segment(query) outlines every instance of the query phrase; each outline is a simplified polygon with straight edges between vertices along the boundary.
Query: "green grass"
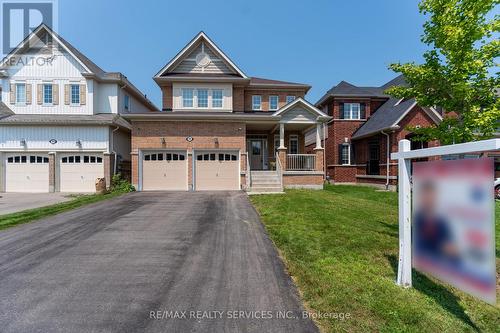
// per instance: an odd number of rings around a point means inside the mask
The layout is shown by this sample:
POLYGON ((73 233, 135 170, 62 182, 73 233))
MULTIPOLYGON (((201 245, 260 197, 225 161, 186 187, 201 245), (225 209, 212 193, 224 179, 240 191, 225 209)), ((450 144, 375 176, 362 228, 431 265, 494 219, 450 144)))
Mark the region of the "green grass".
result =
MULTIPOLYGON (((290 190, 284 195, 260 195, 251 197, 271 238, 282 254, 289 272, 297 284, 308 309, 317 313, 334 312, 350 313, 351 319, 321 319, 317 322, 324 332, 346 331, 351 332, 377 331, 382 332, 450 332, 473 331, 500 332, 500 307, 486 304, 460 291, 417 272, 413 274, 414 289, 403 289, 395 285, 398 256, 398 217, 396 193, 378 192, 372 188, 352 186, 327 186, 324 191, 290 190)), ((497 251, 497 269, 499 265, 498 257, 500 241, 500 204, 497 203, 496 237, 497 251)))
POLYGON ((12 227, 21 224, 27 223, 46 217, 50 216, 70 210, 89 204, 108 199, 122 195, 124 192, 111 192, 106 194, 96 194, 75 196, 74 199, 64 202, 52 205, 4 215, 0 215, 0 230, 12 227))

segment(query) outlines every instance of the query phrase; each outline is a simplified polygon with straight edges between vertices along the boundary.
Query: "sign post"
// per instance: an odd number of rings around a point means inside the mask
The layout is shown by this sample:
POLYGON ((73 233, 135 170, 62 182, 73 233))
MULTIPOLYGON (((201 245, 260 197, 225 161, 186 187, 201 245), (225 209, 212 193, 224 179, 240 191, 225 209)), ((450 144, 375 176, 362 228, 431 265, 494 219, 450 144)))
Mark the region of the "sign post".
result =
MULTIPOLYGON (((397 285, 404 287, 412 287, 411 239, 411 184, 410 180, 411 174, 411 159, 398 158, 398 175, 399 217, 399 257, 398 268, 397 285)), ((411 148, 410 140, 401 140, 399 143, 399 152, 408 152, 411 148)))

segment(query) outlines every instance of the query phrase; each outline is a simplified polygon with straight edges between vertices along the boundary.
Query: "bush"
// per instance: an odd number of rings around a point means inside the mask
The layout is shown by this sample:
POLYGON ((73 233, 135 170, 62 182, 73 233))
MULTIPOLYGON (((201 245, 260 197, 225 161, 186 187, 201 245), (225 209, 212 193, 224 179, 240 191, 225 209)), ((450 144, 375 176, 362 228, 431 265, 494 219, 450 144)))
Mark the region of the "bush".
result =
POLYGON ((136 190, 134 186, 127 180, 123 178, 122 177, 120 173, 113 175, 111 182, 111 189, 110 187, 111 192, 118 192, 122 193, 133 192, 136 190))

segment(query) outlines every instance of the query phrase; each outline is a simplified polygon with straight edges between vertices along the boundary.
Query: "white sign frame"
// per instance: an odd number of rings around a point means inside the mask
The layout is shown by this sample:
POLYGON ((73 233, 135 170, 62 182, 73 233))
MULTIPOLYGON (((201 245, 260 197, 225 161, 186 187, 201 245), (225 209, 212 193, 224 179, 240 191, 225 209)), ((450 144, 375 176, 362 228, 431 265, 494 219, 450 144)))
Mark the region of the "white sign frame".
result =
POLYGON ((411 159, 447 155, 462 154, 500 150, 500 139, 494 139, 465 143, 414 150, 412 152, 410 140, 406 140, 399 141, 398 153, 391 153, 391 159, 398 160, 398 182, 399 222, 399 250, 398 273, 396 283, 400 286, 407 288, 412 287, 412 258, 411 227, 412 220, 411 207, 412 198, 411 191, 411 159))

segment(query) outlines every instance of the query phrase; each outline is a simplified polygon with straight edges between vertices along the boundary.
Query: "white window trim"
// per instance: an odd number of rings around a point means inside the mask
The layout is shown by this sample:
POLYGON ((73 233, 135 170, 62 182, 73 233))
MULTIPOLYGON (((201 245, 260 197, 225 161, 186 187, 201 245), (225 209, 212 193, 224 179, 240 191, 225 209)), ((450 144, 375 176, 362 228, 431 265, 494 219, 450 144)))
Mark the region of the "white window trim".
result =
POLYGON ((53 90, 52 83, 44 82, 42 84, 42 105, 45 106, 53 106, 53 90), (50 103, 46 103, 45 100, 45 86, 51 86, 51 94, 52 94, 51 98, 52 102, 50 103))
POLYGON ((80 83, 71 82, 70 85, 70 92, 69 90, 70 97, 69 95, 70 102, 70 106, 81 106, 81 96, 80 98, 81 90, 80 83), (78 103, 73 103, 73 86, 77 86, 78 92, 78 103))
POLYGON ((343 115, 343 119, 352 120, 360 120, 361 118, 361 103, 344 103, 343 110, 344 114, 343 115), (357 105, 358 107, 358 116, 357 118, 353 118, 353 111, 352 107, 353 105, 357 105), (346 118, 346 106, 349 106, 348 112, 349 116, 349 118, 346 118))
POLYGON ((289 154, 298 154, 300 153, 299 140, 299 136, 295 134, 289 136, 289 144, 288 148, 289 150, 289 154), (294 153, 291 152, 292 146, 291 142, 295 140, 296 142, 297 140, 297 151, 298 152, 294 153))
POLYGON ((14 99, 15 97, 15 105, 18 106, 26 106, 27 104, 27 91, 26 87, 27 83, 25 82, 15 82, 14 84, 16 89, 14 99), (20 85, 24 85, 24 102, 18 101, 18 86, 20 85))
POLYGON ((208 97, 209 101, 209 106, 214 109, 222 109, 224 106, 224 89, 220 88, 214 88, 212 89, 208 89, 209 91, 208 97), (214 91, 220 91, 221 93, 221 105, 219 106, 214 106, 213 100, 214 101, 213 95, 214 91))
MULTIPOLYGON (((345 143, 343 144, 342 145, 342 150, 345 147, 347 147, 347 162, 349 163, 343 163, 343 160, 341 155, 341 160, 339 161, 341 165, 351 165, 351 144, 345 143)), ((341 150, 341 154, 342 156, 342 152, 341 150)))
POLYGON ((196 88, 196 94, 194 94, 193 98, 196 99, 196 106, 194 107, 194 103, 193 106, 194 108, 205 109, 208 109, 210 106, 210 97, 211 93, 210 89, 206 88, 196 88), (201 90, 205 90, 207 93, 207 106, 199 106, 199 101, 198 97, 200 89, 201 90))
POLYGON ((270 95, 269 98, 269 110, 270 110, 274 111, 279 109, 279 96, 277 95, 270 95), (274 98, 272 97, 276 97, 276 108, 271 108, 271 98, 274 98))
POLYGON ((262 96, 260 95, 252 95, 252 110, 254 110, 258 111, 262 110, 262 96), (254 98, 258 98, 257 97, 259 98, 259 108, 255 108, 254 98))

